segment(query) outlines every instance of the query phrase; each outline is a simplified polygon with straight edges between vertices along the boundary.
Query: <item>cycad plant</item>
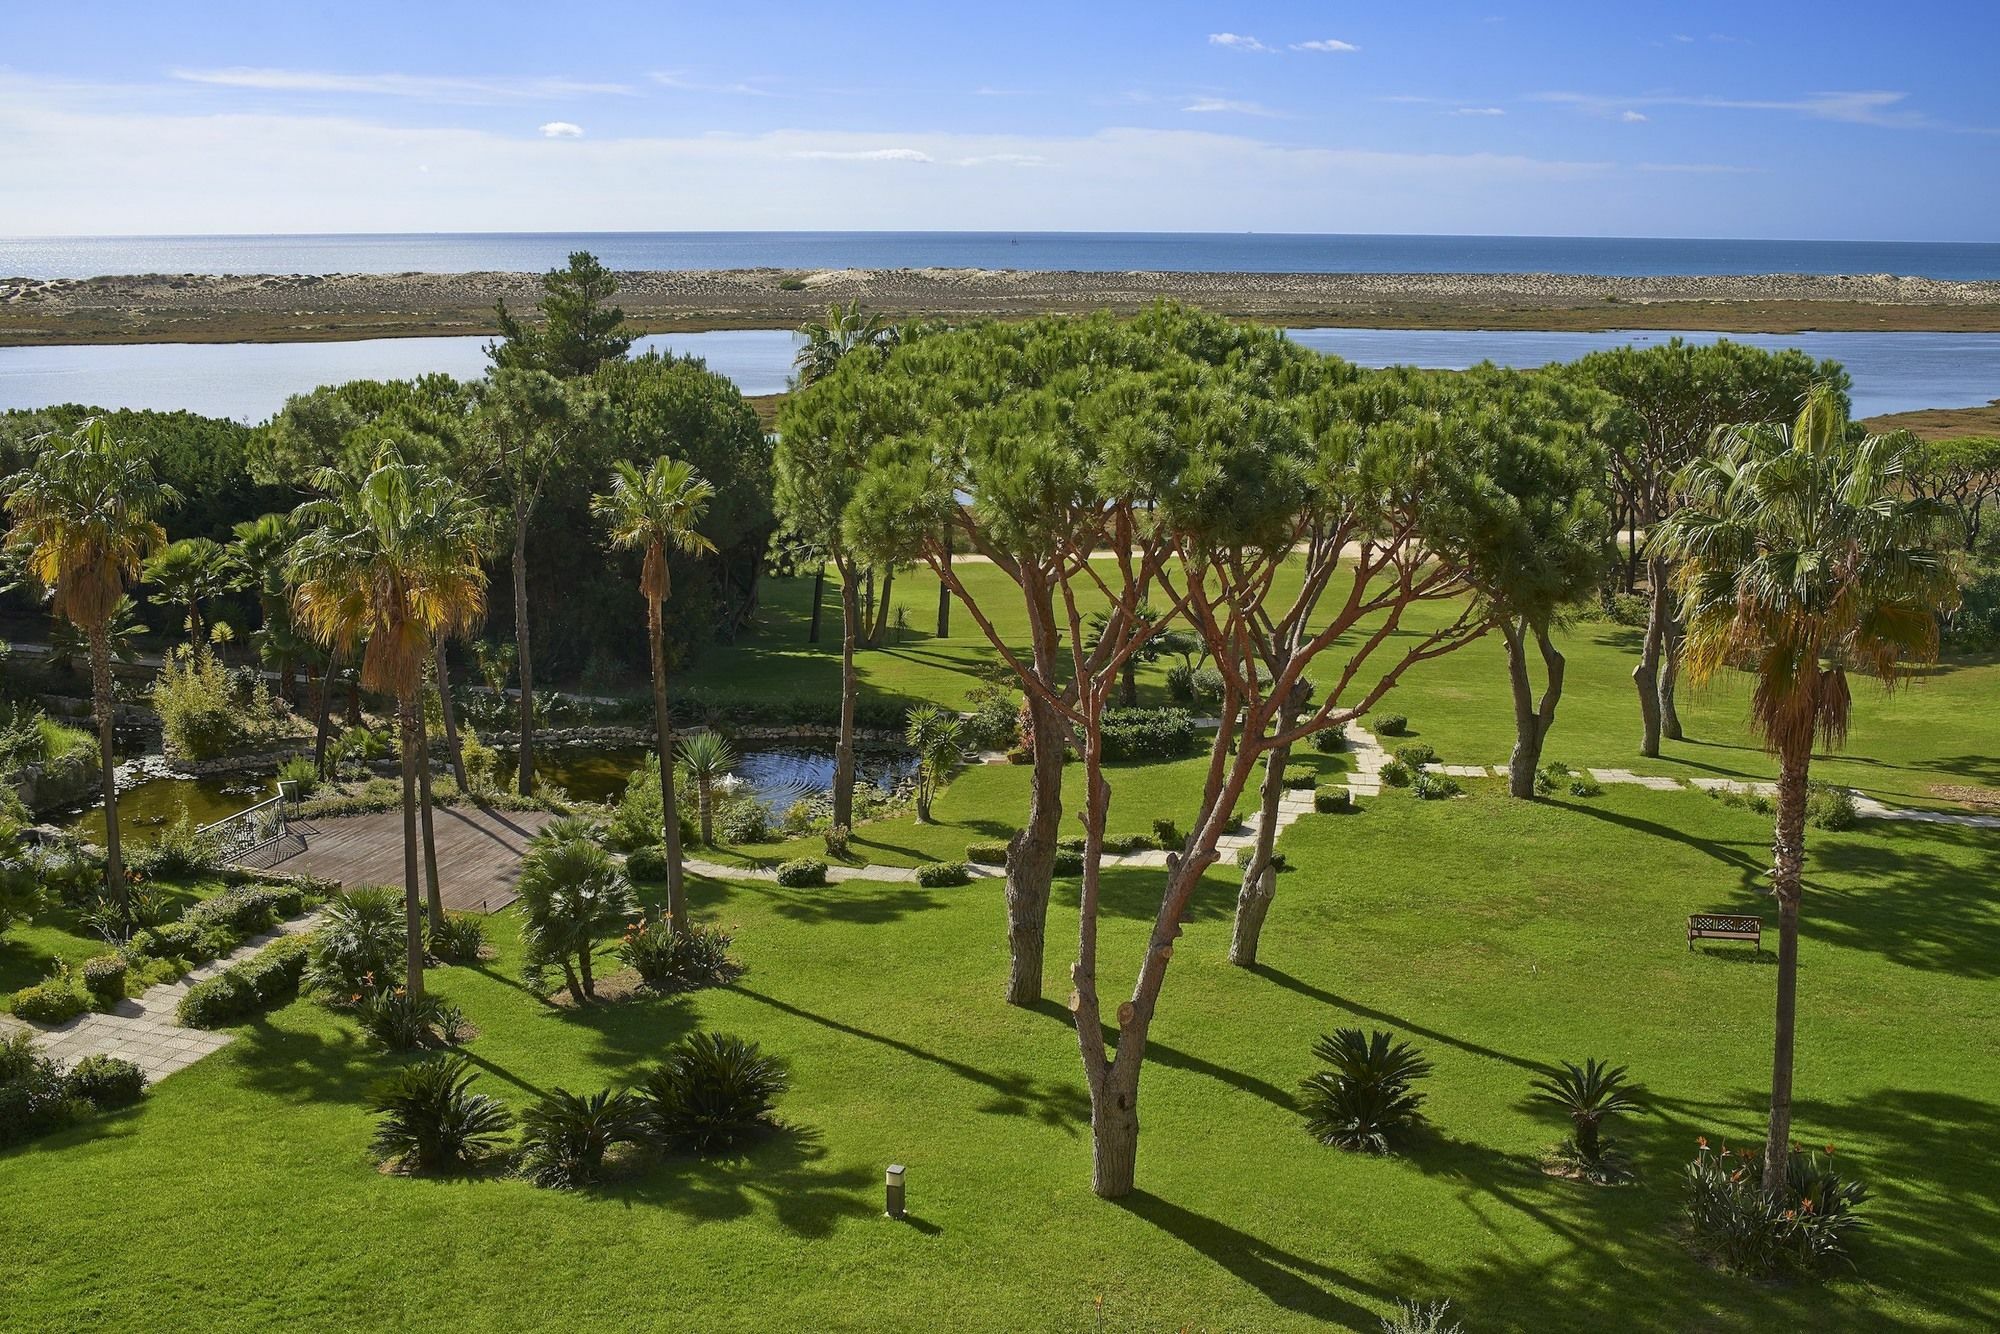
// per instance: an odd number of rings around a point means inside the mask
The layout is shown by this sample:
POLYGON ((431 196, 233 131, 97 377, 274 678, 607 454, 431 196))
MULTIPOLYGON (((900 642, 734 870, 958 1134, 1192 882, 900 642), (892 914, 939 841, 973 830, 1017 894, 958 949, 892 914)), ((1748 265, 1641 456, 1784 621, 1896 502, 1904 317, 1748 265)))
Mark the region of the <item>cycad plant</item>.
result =
POLYGON ((532 839, 522 861, 517 890, 525 921, 522 933, 531 973, 552 964, 560 967, 571 999, 579 1006, 595 996, 592 957, 599 941, 614 936, 638 909, 628 880, 592 836, 592 826, 578 818, 554 820, 532 839))
POLYGON ((1568 1115, 1574 1128, 1570 1147, 1587 1171, 1603 1166, 1607 1147, 1600 1134, 1601 1124, 1609 1116, 1635 1113, 1643 1110, 1642 1090, 1629 1081, 1626 1066, 1611 1067, 1608 1063, 1589 1057, 1582 1066, 1567 1062, 1531 1082, 1533 1100, 1560 1108, 1568 1115))
POLYGON ((1304 1080, 1303 1097, 1307 1131, 1321 1143, 1347 1150, 1385 1154, 1391 1151, 1393 1139, 1415 1128, 1423 1119, 1420 1109, 1426 1095, 1413 1091, 1413 1083, 1431 1073, 1432 1065, 1413 1046, 1380 1029, 1366 1035, 1360 1029, 1342 1028, 1317 1040, 1312 1053, 1328 1067, 1304 1080))
POLYGON ((932 803, 962 756, 965 743, 965 724, 957 714, 931 703, 911 708, 906 719, 905 742, 917 755, 916 819, 920 823, 929 823, 932 803))
POLYGON ((1849 426, 1842 394, 1824 385, 1809 393, 1794 425, 1741 425, 1720 434, 1716 454, 1690 464, 1676 479, 1683 506, 1664 522, 1658 539, 1664 556, 1678 562, 1685 673, 1697 685, 1730 668, 1743 668, 1752 679, 1752 722, 1779 763, 1771 888, 1778 905, 1779 938, 1772 1089, 1763 1178, 1768 1199, 1781 1196, 1790 1142, 1800 911, 1811 759, 1816 743, 1833 748, 1845 739, 1851 717, 1850 670, 1873 676, 1887 688, 1939 653, 1939 613, 1958 600, 1948 513, 1934 502, 1913 496, 1908 485, 1916 442, 1906 435, 1866 436, 1849 426))
POLYGON ((531 1106, 521 1117, 523 1150, 521 1171, 534 1185, 555 1188, 574 1188, 589 1185, 601 1178, 606 1152, 615 1144, 637 1142, 644 1134, 645 1118, 637 1100, 627 1092, 602 1091, 583 1097, 558 1087, 531 1106))
POLYGON ((666 1060, 646 1077, 639 1092, 646 1115, 649 1135, 665 1145, 703 1155, 731 1150, 773 1124, 775 1101, 789 1087, 789 1078, 779 1061, 762 1053, 756 1042, 728 1035, 697 1031, 668 1053, 666 1060))
POLYGON ((714 794, 720 782, 738 762, 738 758, 726 739, 713 729, 691 734, 680 744, 679 753, 681 766, 695 787, 700 837, 704 846, 714 846, 713 825, 714 794))
POLYGON ((409 1065, 375 1084, 368 1096, 368 1109, 380 1117, 371 1144, 379 1159, 426 1171, 455 1170, 495 1151, 514 1119, 496 1098, 470 1090, 476 1077, 463 1056, 442 1056, 409 1065))

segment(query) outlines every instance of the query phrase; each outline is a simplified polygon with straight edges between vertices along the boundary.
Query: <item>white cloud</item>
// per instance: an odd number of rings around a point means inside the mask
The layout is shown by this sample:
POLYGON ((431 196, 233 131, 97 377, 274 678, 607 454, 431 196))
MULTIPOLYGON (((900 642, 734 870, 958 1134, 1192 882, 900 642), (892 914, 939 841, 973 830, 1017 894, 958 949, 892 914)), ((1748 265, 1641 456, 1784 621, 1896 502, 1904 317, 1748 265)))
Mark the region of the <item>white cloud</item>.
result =
POLYGON ((1341 40, 1328 38, 1292 43, 1290 49, 1302 52, 1327 53, 1350 53, 1360 51, 1358 46, 1341 40))
POLYGON ((808 160, 837 161, 868 161, 930 163, 934 161, 933 157, 918 149, 889 147, 883 148, 845 150, 823 149, 800 150, 792 155, 798 158, 808 160))
POLYGON ((1200 114, 1233 114, 1263 117, 1282 117, 1285 113, 1271 109, 1255 102, 1207 96, 1198 96, 1182 108, 1184 112, 1200 114))
POLYGON ((634 90, 627 85, 546 77, 480 77, 413 75, 395 73, 361 74, 321 71, 239 66, 215 69, 174 69, 171 77, 184 82, 260 91, 397 97, 444 102, 479 103, 512 100, 552 100, 601 95, 630 95, 634 90))
POLYGON ((1626 123, 1642 123, 1647 121, 1648 117, 1643 113, 1629 109, 1621 113, 1619 119, 1626 123))
POLYGON ((557 139, 575 139, 583 137, 584 131, 582 127, 572 122, 560 121, 552 121, 542 124, 539 128, 541 135, 546 138, 557 139))
POLYGON ((648 78, 657 85, 678 91, 758 97, 770 97, 777 95, 770 90, 744 81, 715 83, 692 79, 677 71, 653 71, 648 74, 648 78))
POLYGON ((1209 44, 1238 50, 1265 53, 1275 50, 1253 36, 1228 32, 1210 33, 1207 40, 1209 44))
POLYGON ((1481 117, 1500 117, 1506 114, 1503 108, 1488 106, 1484 107, 1458 107, 1451 114, 1458 116, 1481 117))
POLYGON ((1769 112, 1798 115, 1812 119, 1896 129, 1930 129, 1983 134, 2000 133, 1997 129, 1942 122, 1906 105, 1909 93, 1887 90, 1817 92, 1786 99, 1761 99, 1655 94, 1623 96, 1561 92, 1537 94, 1534 100, 1573 106, 1585 112, 1635 122, 1647 119, 1636 107, 1682 107, 1700 109, 1769 112))

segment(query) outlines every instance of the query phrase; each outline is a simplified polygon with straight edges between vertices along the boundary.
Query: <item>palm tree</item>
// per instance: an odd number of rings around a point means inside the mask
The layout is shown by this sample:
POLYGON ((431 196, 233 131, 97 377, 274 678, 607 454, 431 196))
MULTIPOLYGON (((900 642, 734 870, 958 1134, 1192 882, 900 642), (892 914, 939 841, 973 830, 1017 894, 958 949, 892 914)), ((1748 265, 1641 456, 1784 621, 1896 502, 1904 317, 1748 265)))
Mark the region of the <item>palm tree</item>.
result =
POLYGON ((607 526, 613 547, 643 551, 640 590, 646 602, 667 869, 667 913, 673 932, 683 935, 687 928, 680 841, 673 777, 673 735, 669 711, 663 605, 671 590, 670 556, 676 552, 691 555, 715 550, 713 542, 696 530, 715 491, 688 462, 662 456, 644 471, 623 460, 616 465, 610 491, 595 498, 593 510, 607 526))
POLYGON ((176 539, 145 563, 143 572, 146 582, 155 587, 154 600, 182 609, 182 625, 193 644, 201 644, 207 639, 203 605, 228 591, 233 581, 228 553, 222 545, 204 537, 176 539))
POLYGON ((1687 466, 1676 481, 1684 504, 1662 527, 1665 557, 1684 562, 1677 576, 1685 631, 1684 668, 1697 684, 1734 665, 1746 668, 1753 678, 1752 720, 1779 764, 1772 889, 1779 911, 1779 952, 1771 1106, 1762 1182, 1774 1200, 1785 1189, 1790 1131, 1800 907, 1809 770, 1816 739, 1830 748, 1844 740, 1851 717, 1848 670, 1867 672, 1891 687, 1915 665, 1935 661, 1939 645, 1938 611, 1956 600, 1956 571, 1944 545, 1945 513, 1930 501, 1911 498, 1904 483, 1911 456, 1911 441, 1850 432, 1842 396, 1825 386, 1809 394, 1795 424, 1735 426, 1719 434, 1716 454, 1687 466))
POLYGON ((918 758, 918 783, 916 791, 916 818, 919 823, 929 823, 932 802, 962 756, 964 748, 964 722, 957 715, 936 705, 926 704, 911 709, 906 720, 905 741, 918 758))
POLYGON ((889 323, 878 313, 865 313, 858 301, 844 305, 830 305, 824 320, 807 321, 799 330, 805 341, 795 355, 794 365, 797 388, 804 388, 828 374, 848 352, 863 346, 886 348, 895 344, 899 336, 898 327, 889 323))
POLYGON ((53 612, 77 628, 88 641, 106 820, 106 887, 123 924, 130 924, 118 831, 114 728, 116 702, 112 686, 110 630, 130 581, 137 578, 145 561, 166 543, 165 531, 153 516, 180 499, 173 489, 158 480, 149 457, 134 443, 113 436, 102 418, 90 418, 72 434, 52 433, 37 439, 42 449, 28 469, 6 480, 6 508, 13 521, 6 544, 26 550, 28 576, 53 591, 53 612))
MULTIPOLYGON (((421 996, 424 941, 417 859, 417 766, 420 754, 418 698, 432 644, 439 634, 457 630, 475 621, 484 606, 485 574, 481 558, 487 527, 477 503, 449 479, 427 467, 405 463, 390 455, 357 484, 327 470, 317 480, 334 495, 300 507, 311 528, 294 548, 294 609, 302 627, 346 657, 360 649, 361 683, 398 700, 403 797, 405 896, 409 995, 421 996)), ((434 886, 429 907, 434 924, 443 923, 443 908, 434 886)))
POLYGON ((636 908, 629 881, 593 837, 593 827, 579 818, 567 817, 550 822, 535 836, 523 858, 517 887, 524 918, 523 934, 531 968, 559 964, 572 999, 580 1005, 595 996, 592 957, 597 943, 622 929, 636 908))
POLYGON ((696 792, 701 841, 706 846, 713 846, 713 794, 719 782, 737 764, 737 757, 727 741, 718 731, 706 730, 693 734, 681 743, 679 750, 681 764, 690 776, 696 792))

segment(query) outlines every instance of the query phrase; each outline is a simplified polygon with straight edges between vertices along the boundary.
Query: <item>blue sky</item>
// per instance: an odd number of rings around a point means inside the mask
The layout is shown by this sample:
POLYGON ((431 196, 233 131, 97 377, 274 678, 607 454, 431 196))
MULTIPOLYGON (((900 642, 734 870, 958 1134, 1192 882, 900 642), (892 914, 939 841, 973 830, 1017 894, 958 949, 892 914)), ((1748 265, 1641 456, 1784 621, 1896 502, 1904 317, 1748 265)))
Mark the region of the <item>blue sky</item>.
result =
POLYGON ((1765 3, 1340 3, 826 4, 680 3, 182 3, 76 0, 0 5, 0 234, 456 230, 823 229, 1246 230, 2000 240, 2000 3, 1765 3))

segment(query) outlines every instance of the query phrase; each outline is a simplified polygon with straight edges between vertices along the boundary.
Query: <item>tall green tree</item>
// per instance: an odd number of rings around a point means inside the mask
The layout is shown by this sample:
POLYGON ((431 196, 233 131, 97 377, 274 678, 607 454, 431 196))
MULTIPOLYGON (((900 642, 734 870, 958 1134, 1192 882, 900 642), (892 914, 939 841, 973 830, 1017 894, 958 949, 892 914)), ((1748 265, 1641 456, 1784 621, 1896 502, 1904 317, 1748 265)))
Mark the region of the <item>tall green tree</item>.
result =
POLYGON ((644 470, 622 460, 615 465, 610 491, 598 497, 594 507, 614 547, 642 552, 640 591, 646 605, 650 663, 663 815, 663 836, 667 865, 667 911, 674 932, 684 934, 687 929, 679 823, 673 779, 674 741, 668 698, 668 652, 662 608, 672 592, 671 555, 712 552, 716 545, 699 530, 715 491, 686 461, 662 455, 644 470))
POLYGON ((1674 703, 1679 659, 1679 628, 1673 614, 1670 563, 1649 539, 1653 529, 1672 508, 1672 485, 1679 471, 1706 452, 1717 429, 1739 422, 1791 420, 1814 384, 1827 384, 1844 394, 1849 379, 1835 362, 1817 362, 1799 351, 1770 352, 1726 340, 1700 346, 1677 338, 1644 349, 1628 347, 1588 355, 1575 364, 1581 377, 1621 399, 1625 407, 1608 432, 1618 524, 1628 532, 1632 565, 1644 564, 1649 592, 1648 619, 1634 679, 1642 715, 1641 755, 1658 756, 1662 736, 1678 740, 1682 731, 1674 703))
POLYGON ((1923 442, 1910 446, 1911 456, 1906 483, 1912 493, 1949 508, 1957 518, 1967 551, 1977 554, 1984 530, 1986 508, 2000 500, 2000 438, 1975 436, 1923 442))
POLYGON ((148 560, 142 572, 145 580, 152 587, 151 600, 180 609, 182 627, 193 644, 206 643, 209 626, 203 611, 231 589, 232 579, 227 550, 211 539, 197 537, 174 540, 148 560))
POLYGON ((543 294, 536 305, 542 321, 538 327, 525 326, 510 313, 503 300, 495 305, 500 338, 486 349, 497 369, 538 370, 564 380, 589 376, 606 363, 624 357, 637 336, 625 326, 623 310, 610 303, 619 288, 614 274, 587 251, 571 252, 564 267, 550 270, 541 279, 543 294))
POLYGON ((865 311, 858 301, 828 307, 825 318, 806 322, 799 331, 803 340, 794 356, 795 387, 804 389, 830 374, 849 353, 861 348, 886 351, 899 340, 899 329, 878 313, 865 311))
MULTIPOLYGON (((361 683, 397 699, 399 716, 409 994, 422 995, 425 905, 418 872, 418 767, 423 753, 419 693, 436 638, 474 623, 483 609, 486 579, 481 557, 486 537, 486 517, 478 505, 458 484, 427 466, 402 462, 390 456, 357 482, 326 471, 318 481, 331 495, 301 507, 301 520, 311 525, 294 549, 294 610, 303 628, 346 657, 359 655, 361 683)), ((434 924, 443 922, 434 882, 428 912, 434 924)))
POLYGON ((1939 652, 1938 613, 1955 599, 1956 579, 1943 507, 1907 493, 1913 443, 1906 437, 1874 437, 1850 430, 1840 389, 1829 385, 1811 392, 1792 425, 1749 424, 1724 431, 1715 457, 1694 460, 1677 479, 1683 505, 1662 525, 1662 553, 1677 562, 1689 676, 1700 682, 1734 667, 1748 671, 1753 685, 1752 720, 1779 764, 1772 883, 1780 920, 1772 1087, 1762 1183, 1773 1201, 1784 1195, 1790 1142, 1806 804, 1815 743, 1831 747, 1845 740, 1851 717, 1850 672, 1864 673, 1890 687, 1939 652))
POLYGON ((106 892, 127 927, 130 920, 118 825, 114 728, 117 704, 112 682, 110 628, 130 583, 137 579, 145 561, 166 544, 166 534, 154 516, 177 500, 176 492, 158 479, 150 458, 135 445, 113 434, 101 418, 92 418, 72 432, 44 437, 30 467, 5 481, 6 507, 12 523, 5 542, 26 552, 26 575, 53 593, 52 610, 85 636, 89 649, 106 825, 106 892))

